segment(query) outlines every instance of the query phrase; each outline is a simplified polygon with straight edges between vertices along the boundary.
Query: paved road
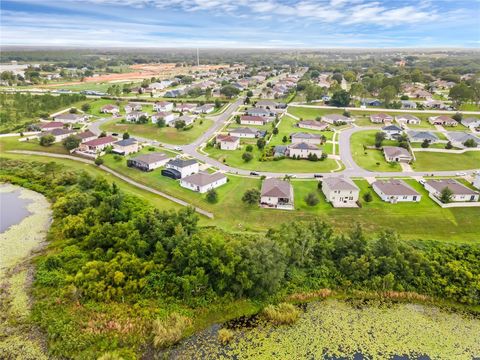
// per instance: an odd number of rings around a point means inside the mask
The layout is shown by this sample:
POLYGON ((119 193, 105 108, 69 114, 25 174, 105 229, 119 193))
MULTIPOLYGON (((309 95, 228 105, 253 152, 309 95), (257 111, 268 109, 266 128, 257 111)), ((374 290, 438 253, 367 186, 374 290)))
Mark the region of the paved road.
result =
MULTIPOLYGON (((192 206, 192 205, 182 200, 157 190, 137 182, 105 166, 98 166, 103 170, 124 181, 134 186, 147 191, 163 197, 174 202, 183 206, 192 206)), ((36 155, 47 156, 47 157, 67 159, 77 161, 88 164, 94 164, 93 160, 67 155, 36 151, 17 150, 13 150, 9 153, 36 155)), ((207 211, 197 207, 194 207, 197 212, 209 218, 213 218, 215 216, 213 214, 207 211)))

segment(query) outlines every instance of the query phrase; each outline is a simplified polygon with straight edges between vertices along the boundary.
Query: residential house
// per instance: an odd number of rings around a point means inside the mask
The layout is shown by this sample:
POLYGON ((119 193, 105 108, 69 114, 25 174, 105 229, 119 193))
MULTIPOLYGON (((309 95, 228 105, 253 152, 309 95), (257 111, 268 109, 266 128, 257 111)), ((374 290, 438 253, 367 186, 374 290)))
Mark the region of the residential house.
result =
POLYGON ((305 143, 309 144, 318 145, 322 143, 322 136, 318 134, 305 133, 299 132, 301 133, 292 133, 290 136, 291 142, 294 144, 301 143, 305 143))
POLYGON ((446 115, 441 115, 439 116, 433 116, 428 119, 430 123, 434 125, 453 126, 457 126, 458 124, 458 122, 452 118, 446 115))
POLYGON ((251 108, 246 111, 246 115, 254 116, 267 117, 274 115, 270 110, 267 110, 263 108, 259 108, 253 107, 255 108, 251 108))
POLYGON ((65 126, 66 125, 62 122, 54 121, 50 121, 48 122, 43 122, 31 125, 31 128, 34 129, 42 131, 50 131, 56 129, 63 129, 65 126))
POLYGON ((216 138, 216 142, 220 145, 220 149, 223 150, 235 150, 239 148, 240 144, 240 138, 235 136, 226 135, 218 134, 216 138))
POLYGON ((196 173, 185 177, 180 180, 180 185, 185 188, 201 193, 205 193, 210 190, 219 187, 227 182, 227 177, 223 173, 219 172, 214 173, 210 174, 211 173, 201 171, 201 172, 196 173))
POLYGON ((384 146, 383 149, 384 154, 386 161, 391 162, 401 162, 408 163, 412 161, 413 159, 412 155, 411 155, 407 149, 401 147, 391 146, 384 146))
POLYGON ((193 111, 197 106, 197 104, 187 103, 180 103, 182 104, 177 104, 174 110, 178 112, 193 112, 193 111))
POLYGON ((476 128, 480 128, 480 120, 479 118, 471 117, 467 117, 469 118, 464 118, 461 120, 461 124, 471 129, 472 130, 476 128))
POLYGON ((193 110, 194 113, 199 114, 207 114, 213 112, 215 109, 215 105, 213 104, 205 104, 203 105, 198 107, 193 110))
POLYGON ((229 135, 234 136, 241 138, 254 138, 259 137, 260 130, 251 128, 245 127, 242 128, 236 128, 229 130, 229 135))
POLYGON ((268 110, 272 110, 276 108, 277 107, 277 103, 271 100, 260 100, 256 102, 255 107, 258 108, 262 108, 268 110))
POLYGON ((409 93, 410 95, 410 97, 419 99, 420 98, 424 98, 427 100, 433 99, 432 98, 433 95, 429 92, 423 89, 416 89, 409 93))
POLYGON ((477 145, 478 146, 480 146, 480 138, 470 133, 465 132, 449 131, 451 132, 446 132, 446 135, 453 145, 457 147, 463 147, 465 142, 470 139, 474 141, 477 145))
POLYGON ((428 100, 423 103, 425 107, 435 109, 447 109, 448 107, 443 101, 437 100, 428 100))
POLYGON ((63 113, 63 114, 56 115, 52 118, 57 122, 68 123, 78 123, 87 121, 88 117, 86 115, 82 114, 63 113))
POLYGON ((302 120, 297 123, 298 128, 303 128, 313 130, 318 130, 320 131, 327 130, 329 126, 329 124, 325 122, 313 120, 302 120))
POLYGON ((431 143, 435 143, 440 140, 439 139, 437 135, 435 133, 427 131, 415 131, 411 130, 413 131, 407 131, 407 134, 410 142, 423 142, 426 140, 430 142, 431 143))
POLYGON ((338 114, 329 114, 321 117, 321 120, 327 123, 336 125, 341 124, 348 123, 346 124, 351 123, 355 121, 355 118, 342 115, 338 114))
POLYGON ((477 173, 473 182, 473 186, 477 188, 478 189, 480 189, 480 173, 477 173))
POLYGON ((401 100, 401 108, 404 109, 415 109, 417 108, 417 104, 413 101, 407 100, 401 100))
POLYGON ((261 196, 260 205, 267 208, 286 209, 292 210, 294 207, 294 194, 292 186, 289 182, 282 180, 274 178, 269 178, 264 180, 262 185, 261 192, 261 196))
POLYGON ((173 109, 174 108, 174 104, 171 102, 161 101, 163 102, 156 102, 153 106, 153 110, 157 112, 171 112, 173 109))
POLYGON ((415 124, 417 125, 421 123, 421 120, 417 117, 413 115, 408 114, 404 114, 402 115, 396 115, 395 118, 396 122, 403 125, 404 124, 415 124))
POLYGON ((81 143, 82 143, 90 141, 96 139, 97 137, 92 131, 88 130, 85 131, 77 134, 76 135, 79 139, 80 137, 81 143))
POLYGON ((389 125, 382 127, 382 133, 383 131, 386 135, 386 138, 389 139, 398 139, 402 133, 403 131, 404 130, 400 127, 396 125, 389 125))
POLYGON ((112 136, 105 136, 107 137, 102 137, 82 143, 80 145, 80 150, 85 152, 92 153, 96 153, 101 151, 105 149, 106 147, 111 145, 118 140, 118 139, 112 136))
POLYGON ((288 148, 288 146, 282 145, 278 145, 274 147, 274 157, 283 157, 287 156, 288 148))
POLYGON ((310 156, 316 155, 317 158, 320 158, 322 154, 322 150, 316 146, 303 142, 299 142, 301 143, 296 143, 289 146, 288 145, 288 149, 287 156, 293 158, 307 159, 310 156))
POLYGON ((168 125, 173 126, 175 126, 176 122, 179 121, 184 121, 186 127, 193 124, 195 120, 195 116, 183 115, 181 116, 180 116, 168 125))
POLYGON ((370 115, 370 119, 372 123, 388 123, 393 121, 393 117, 387 114, 383 113, 377 113, 379 114, 374 114, 370 115))
POLYGON ((120 111, 119 107, 115 105, 109 104, 107 104, 101 108, 101 112, 104 113, 109 113, 115 115, 119 113, 120 111))
POLYGON ((139 148, 139 144, 137 140, 134 138, 127 138, 129 139, 124 139, 113 143, 113 152, 117 154, 124 155, 128 155, 132 153, 138 152, 139 148))
POLYGON ((60 128, 56 128, 49 131, 40 133, 39 137, 47 135, 51 135, 55 138, 54 142, 59 142, 63 140, 69 136, 72 135, 76 134, 76 131, 68 129, 60 128))
POLYGON ((324 194, 327 201, 331 203, 335 207, 357 207, 357 203, 359 196, 360 191, 357 185, 350 180, 341 176, 337 176, 333 177, 327 177, 323 179, 322 184, 322 191, 324 194))
POLYGON ((184 159, 176 158, 178 159, 173 159, 167 162, 165 166, 168 169, 176 170, 180 175, 180 178, 197 173, 199 170, 199 164, 196 160, 192 159, 184 159))
POLYGON ((433 179, 431 180, 427 180, 424 185, 425 189, 432 195, 439 199, 441 198, 442 192, 447 187, 452 193, 451 201, 455 202, 478 201, 479 199, 479 193, 469 188, 464 185, 453 179, 433 179))
POLYGON ((264 117, 258 116, 254 116, 244 115, 240 117, 240 124, 245 125, 264 125, 268 122, 267 121, 264 117))
POLYGON ((170 159, 168 155, 164 153, 146 153, 148 154, 143 154, 127 160, 127 167, 134 167, 139 169, 143 171, 151 171, 155 169, 165 165, 170 159))
POLYGON ((419 202, 421 199, 421 195, 409 185, 405 181, 398 179, 391 179, 389 180, 379 180, 375 181, 372 185, 373 190, 376 192, 383 201, 392 203, 403 202, 419 202))
POLYGON ((127 113, 125 117, 126 121, 131 122, 138 122, 142 116, 144 116, 148 118, 149 114, 147 112, 137 111, 132 111, 128 113, 127 113))
POLYGON ((182 96, 185 92, 185 90, 183 89, 173 89, 175 90, 170 90, 165 92, 164 97, 167 98, 176 98, 182 96))
POLYGON ((134 111, 138 112, 142 110, 142 104, 134 103, 127 103, 129 104, 125 105, 124 109, 126 113, 129 113, 134 111))
POLYGON ((173 124, 174 120, 175 120, 176 116, 174 113, 170 112, 158 112, 156 113, 151 115, 151 117, 152 123, 156 124, 157 123, 159 119, 163 118, 165 122, 166 126, 167 125, 173 124))

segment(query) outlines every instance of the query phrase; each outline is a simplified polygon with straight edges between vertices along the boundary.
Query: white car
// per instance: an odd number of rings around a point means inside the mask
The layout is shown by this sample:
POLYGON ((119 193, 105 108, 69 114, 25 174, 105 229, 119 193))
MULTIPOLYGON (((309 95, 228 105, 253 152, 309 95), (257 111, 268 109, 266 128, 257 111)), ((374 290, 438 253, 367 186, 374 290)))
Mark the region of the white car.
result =
POLYGON ((177 146, 173 148, 175 149, 173 150, 180 151, 181 153, 182 149, 180 146, 177 146))
POLYGON ((458 172, 457 171, 456 176, 465 176, 468 175, 464 172, 458 172))
POLYGON ((420 179, 419 182, 419 183, 423 185, 427 182, 423 179, 420 179))

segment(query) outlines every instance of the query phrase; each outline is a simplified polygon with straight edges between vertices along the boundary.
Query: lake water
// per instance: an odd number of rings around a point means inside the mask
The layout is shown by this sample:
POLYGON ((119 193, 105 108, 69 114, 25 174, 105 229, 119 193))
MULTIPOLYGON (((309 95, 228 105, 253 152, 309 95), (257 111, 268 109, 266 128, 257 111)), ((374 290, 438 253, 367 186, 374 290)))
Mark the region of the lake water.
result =
POLYGON ((27 208, 32 201, 28 199, 24 199, 20 197, 22 192, 21 188, 16 190, 7 192, 0 191, 0 233, 3 233, 13 225, 15 225, 19 223, 25 218, 31 214, 27 208))

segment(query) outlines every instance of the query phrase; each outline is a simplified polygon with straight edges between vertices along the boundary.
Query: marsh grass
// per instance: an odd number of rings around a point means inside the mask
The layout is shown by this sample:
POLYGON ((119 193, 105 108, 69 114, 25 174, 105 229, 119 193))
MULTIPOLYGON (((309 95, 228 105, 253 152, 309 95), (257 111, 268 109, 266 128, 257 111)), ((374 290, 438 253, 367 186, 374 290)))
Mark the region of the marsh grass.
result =
POLYGON ((162 320, 158 319, 154 320, 152 329, 153 335, 153 344, 155 348, 164 348, 172 345, 180 341, 186 329, 191 326, 191 319, 177 313, 172 313, 166 320, 162 320))
POLYGON ((300 315, 300 311, 295 305, 288 303, 281 303, 277 305, 267 305, 262 312, 262 317, 269 322, 278 325, 287 325, 294 324, 298 319, 300 315))

